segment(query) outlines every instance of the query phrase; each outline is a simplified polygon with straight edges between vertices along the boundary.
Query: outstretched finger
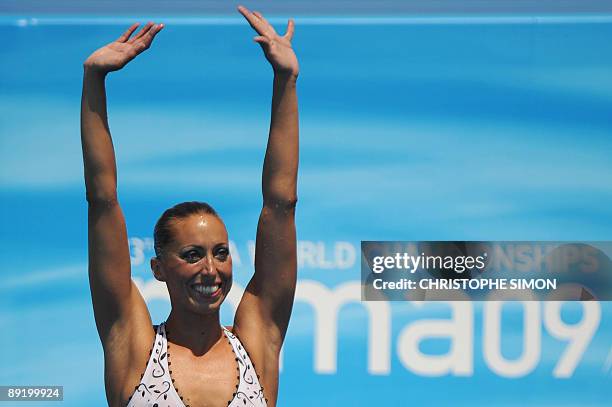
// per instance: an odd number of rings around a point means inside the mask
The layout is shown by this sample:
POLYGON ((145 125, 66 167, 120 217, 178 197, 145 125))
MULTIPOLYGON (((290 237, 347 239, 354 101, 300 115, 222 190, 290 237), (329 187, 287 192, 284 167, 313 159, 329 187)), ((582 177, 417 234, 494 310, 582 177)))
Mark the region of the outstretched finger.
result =
POLYGON ((141 39, 141 40, 145 46, 145 48, 148 48, 152 42, 154 38, 164 26, 163 24, 156 24, 158 25, 153 25, 141 39))
POLYGON ((162 23, 156 25, 146 34, 152 37, 150 38, 152 39, 164 28, 164 24, 162 23))
POLYGON ((295 24, 293 19, 290 19, 288 22, 287 29, 285 34, 284 37, 291 41, 293 37, 295 28, 295 24))
POLYGON ((152 22, 148 22, 138 33, 131 38, 130 38, 128 42, 133 42, 144 36, 151 28, 154 24, 152 22))
POLYGON ((253 14, 259 18, 264 24, 267 30, 274 34, 276 34, 276 32, 273 27, 265 18, 261 13, 257 11, 253 11, 253 14))
POLYGON ((133 25, 129 27, 127 31, 122 34, 117 40, 117 42, 126 42, 134 31, 137 29, 140 24, 141 23, 134 23, 133 25))
POLYGON ((263 35, 265 34, 264 24, 255 14, 251 13, 248 9, 243 6, 238 6, 238 11, 243 15, 250 25, 258 34, 263 35))

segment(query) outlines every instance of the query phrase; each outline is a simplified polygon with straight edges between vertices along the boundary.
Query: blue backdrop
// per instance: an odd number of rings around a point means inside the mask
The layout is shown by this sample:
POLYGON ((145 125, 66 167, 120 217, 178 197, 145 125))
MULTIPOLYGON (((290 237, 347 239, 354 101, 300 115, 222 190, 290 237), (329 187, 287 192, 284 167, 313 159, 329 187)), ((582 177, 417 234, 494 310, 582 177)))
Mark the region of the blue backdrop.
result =
MULTIPOLYGON (((388 405, 604 406, 609 405, 612 363, 612 309, 609 303, 569 304, 534 302, 527 304, 471 303, 359 303, 359 240, 612 240, 612 85, 612 18, 470 16, 446 18, 296 18, 295 48, 300 59, 301 154, 297 218, 300 262, 297 298, 283 353, 279 406, 388 405)), ((64 406, 105 405, 102 351, 95 329, 87 280, 86 213, 79 129, 79 104, 83 61, 91 51, 117 37, 132 19, 54 16, 36 19, 4 14, 0 26, 0 224, 0 295, 1 357, 0 384, 43 384, 64 385, 64 406)), ((164 287, 153 279, 148 267, 153 224, 164 209, 183 200, 204 200, 216 207, 226 222, 233 245, 236 284, 232 293, 237 297, 252 273, 252 246, 260 204, 260 173, 268 129, 272 74, 247 25, 237 18, 165 18, 166 27, 149 51, 108 80, 109 118, 117 155, 120 199, 128 223, 134 275, 158 324, 170 311, 164 287)), ((229 300, 223 312, 223 323, 231 324, 232 306, 229 300)), ((274 19, 281 30, 286 19, 274 19)))

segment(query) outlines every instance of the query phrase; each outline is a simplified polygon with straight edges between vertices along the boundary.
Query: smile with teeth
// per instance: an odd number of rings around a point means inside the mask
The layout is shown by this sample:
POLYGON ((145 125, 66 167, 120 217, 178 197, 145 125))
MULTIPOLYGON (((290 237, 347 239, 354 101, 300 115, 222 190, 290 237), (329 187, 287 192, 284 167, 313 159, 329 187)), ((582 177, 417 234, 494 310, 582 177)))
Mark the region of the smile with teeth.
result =
POLYGON ((214 285, 206 284, 194 284, 190 286, 192 287, 192 289, 198 293, 205 296, 216 296, 221 286, 220 284, 212 284, 214 285))

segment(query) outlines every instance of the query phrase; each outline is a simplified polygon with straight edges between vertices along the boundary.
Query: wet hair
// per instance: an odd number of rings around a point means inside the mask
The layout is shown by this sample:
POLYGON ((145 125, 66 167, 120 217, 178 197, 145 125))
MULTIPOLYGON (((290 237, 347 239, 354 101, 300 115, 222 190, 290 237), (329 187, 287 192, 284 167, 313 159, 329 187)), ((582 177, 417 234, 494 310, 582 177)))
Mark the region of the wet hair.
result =
POLYGON ((158 220, 154 229, 154 249, 157 257, 161 256, 164 247, 172 240, 172 232, 170 228, 171 221, 179 219, 183 219, 195 214, 209 214, 221 219, 217 213, 208 203, 196 201, 189 201, 180 203, 164 211, 164 212, 158 220))

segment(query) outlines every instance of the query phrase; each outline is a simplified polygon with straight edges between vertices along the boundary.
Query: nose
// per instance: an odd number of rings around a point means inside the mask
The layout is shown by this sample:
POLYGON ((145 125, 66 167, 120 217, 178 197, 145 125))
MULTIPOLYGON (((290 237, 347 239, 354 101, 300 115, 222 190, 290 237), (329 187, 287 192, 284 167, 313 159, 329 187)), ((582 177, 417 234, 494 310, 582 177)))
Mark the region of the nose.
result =
POLYGON ((210 255, 208 255, 202 259, 202 264, 203 266, 201 270, 202 274, 207 275, 214 275, 216 274, 216 270, 213 257, 210 255))

